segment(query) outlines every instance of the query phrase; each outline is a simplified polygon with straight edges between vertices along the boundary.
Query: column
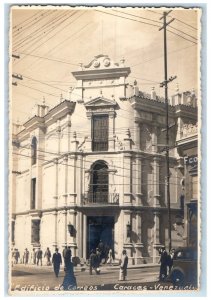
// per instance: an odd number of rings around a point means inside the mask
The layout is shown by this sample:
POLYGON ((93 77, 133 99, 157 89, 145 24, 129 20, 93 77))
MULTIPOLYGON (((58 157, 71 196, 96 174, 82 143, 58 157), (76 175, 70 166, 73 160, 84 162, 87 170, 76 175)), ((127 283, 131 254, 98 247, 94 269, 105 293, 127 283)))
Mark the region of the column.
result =
POLYGON ((58 215, 57 211, 55 211, 52 213, 54 228, 54 236, 52 245, 53 247, 57 247, 58 240, 57 239, 57 215, 58 215))
POLYGON ((132 190, 132 186, 131 169, 131 154, 129 153, 124 153, 123 166, 123 170, 124 186, 124 200, 123 198, 124 204, 128 203, 127 204, 131 203, 132 190))
POLYGON ((135 120, 134 127, 134 136, 135 148, 136 150, 140 150, 140 145, 141 147, 140 142, 140 122, 137 120, 135 120))
POLYGON ((142 161, 143 159, 141 155, 137 154, 136 157, 136 161, 135 159, 136 164, 135 169, 135 178, 136 188, 135 186, 136 194, 136 204, 138 205, 142 205, 142 195, 143 197, 142 190, 142 161))
POLYGON ((67 152, 70 152, 71 150, 71 143, 70 139, 71 135, 71 124, 72 126, 71 121, 71 114, 68 114, 67 117, 67 152))
POLYGON ((67 216, 67 223, 66 227, 67 233, 67 243, 71 248, 73 258, 75 255, 76 257, 76 246, 77 248, 76 239, 76 234, 77 236, 78 232, 76 232, 76 218, 77 212, 73 211, 75 210, 70 210, 67 216), (73 236, 72 237, 68 231, 68 224, 71 224, 73 226, 74 230, 73 236))
POLYGON ((136 226, 135 231, 137 235, 137 240, 135 244, 135 251, 136 249, 135 258, 135 262, 136 264, 140 264, 142 261, 142 253, 141 251, 144 246, 143 247, 142 238, 142 216, 143 212, 138 212, 136 215, 136 226))
POLYGON ((42 168, 43 160, 45 156, 44 152, 42 151, 44 148, 44 134, 42 130, 43 129, 39 129, 38 135, 37 137, 38 141, 37 148, 37 156, 36 175, 36 197, 35 208, 39 210, 40 209, 42 209, 42 185, 43 179, 42 168))
POLYGON ((86 258, 87 254, 87 217, 84 213, 83 218, 83 225, 82 230, 83 228, 82 232, 83 230, 83 258, 87 259, 86 258))
POLYGON ((54 179, 55 177, 54 184, 55 184, 54 187, 54 197, 53 197, 55 200, 55 207, 59 206, 58 205, 58 159, 54 159, 54 175, 55 173, 54 179))
POLYGON ((153 263, 159 262, 158 261, 159 257, 158 250, 162 245, 161 246, 160 239, 160 219, 161 215, 160 212, 156 211, 154 213, 154 219, 153 236, 153 263))
POLYGON ((158 149, 157 149, 158 133, 158 129, 157 125, 155 126, 153 126, 152 129, 152 152, 155 152, 156 153, 158 149))
POLYGON ((63 162, 62 162, 64 165, 65 170, 64 173, 64 193, 63 195, 64 199, 63 204, 64 202, 64 206, 67 206, 68 189, 68 157, 66 154, 63 158, 63 162))
POLYGON ((131 240, 131 234, 133 229, 132 226, 132 222, 131 211, 124 211, 123 220, 123 232, 124 244, 123 246, 126 251, 127 251, 129 263, 130 265, 134 264, 134 260, 132 256, 132 250, 133 246, 131 240), (131 231, 129 236, 127 236, 127 226, 130 226, 131 231))
POLYGON ((158 157, 154 157, 153 160, 153 195, 154 199, 153 203, 155 207, 160 206, 160 200, 159 185, 160 179, 159 172, 159 168, 160 158, 158 157))
POLYGON ((111 151, 115 149, 115 145, 114 130, 115 126, 114 124, 115 116, 115 112, 109 112, 109 123, 108 130, 109 128, 108 135, 108 150, 111 151))
POLYGON ((83 256, 83 217, 82 212, 77 212, 77 222, 76 227, 77 237, 78 255, 81 259, 83 256))
POLYGON ((89 112, 86 113, 87 119, 89 120, 88 124, 89 122, 89 126, 88 129, 89 135, 87 139, 86 140, 86 151, 92 151, 92 112, 87 111, 89 112))
POLYGON ((67 245, 67 210, 63 210, 59 212, 60 217, 59 230, 58 234, 60 235, 58 239, 60 242, 60 243, 63 247, 67 245))
POLYGON ((76 205, 81 206, 81 202, 83 190, 83 175, 85 171, 83 167, 83 157, 80 153, 79 155, 78 153, 75 168, 75 174, 76 178, 75 176, 76 192, 76 205))

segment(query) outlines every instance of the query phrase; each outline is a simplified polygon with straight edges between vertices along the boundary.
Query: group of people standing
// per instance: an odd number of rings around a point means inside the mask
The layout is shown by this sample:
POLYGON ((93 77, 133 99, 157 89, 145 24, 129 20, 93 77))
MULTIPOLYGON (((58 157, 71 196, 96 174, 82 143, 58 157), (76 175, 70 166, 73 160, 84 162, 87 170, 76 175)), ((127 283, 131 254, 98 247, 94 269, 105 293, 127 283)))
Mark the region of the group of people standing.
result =
POLYGON ((173 249, 172 248, 168 254, 164 246, 163 248, 159 249, 160 259, 159 261, 160 265, 160 269, 159 280, 161 281, 165 281, 165 280, 170 273, 173 265, 174 252, 175 250, 173 249))
MULTIPOLYGON (((39 248, 35 249, 34 247, 31 253, 31 256, 29 251, 26 247, 21 257, 19 250, 16 248, 12 250, 12 261, 13 265, 15 264, 22 263, 26 265, 31 263, 38 266, 38 265, 42 266, 43 264, 43 251, 39 248)), ((44 258, 46 258, 46 265, 51 265, 51 252, 48 247, 47 248, 44 254, 44 258)))
POLYGON ((92 275, 92 271, 95 270, 96 274, 100 275, 100 265, 101 263, 105 264, 106 263, 112 265, 113 263, 114 255, 113 257, 113 252, 112 248, 107 245, 108 244, 104 245, 101 239, 100 241, 97 248, 96 249, 92 249, 90 255, 89 260, 90 264, 90 268, 89 272, 91 276, 92 275))
MULTIPOLYGON (((91 252, 89 260, 89 266, 90 266, 89 270, 89 274, 92 275, 92 273, 93 269, 98 276, 100 273, 100 264, 104 262, 105 263, 106 262, 111 265, 113 262, 113 252, 111 248, 109 249, 108 253, 107 260, 102 260, 101 252, 100 251, 98 247, 96 250, 91 250, 91 252)), ((126 250, 124 250, 123 249, 121 258, 119 262, 120 268, 119 277, 119 281, 126 281, 128 262, 128 258, 126 250)))

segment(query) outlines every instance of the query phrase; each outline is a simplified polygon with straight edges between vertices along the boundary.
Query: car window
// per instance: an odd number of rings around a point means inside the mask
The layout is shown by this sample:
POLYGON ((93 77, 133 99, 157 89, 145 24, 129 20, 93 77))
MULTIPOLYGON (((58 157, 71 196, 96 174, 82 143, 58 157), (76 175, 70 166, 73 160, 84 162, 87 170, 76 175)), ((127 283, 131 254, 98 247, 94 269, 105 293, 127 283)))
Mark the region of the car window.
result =
POLYGON ((196 251, 194 251, 190 249, 182 249, 178 251, 177 251, 174 256, 174 259, 197 259, 197 255, 196 251))

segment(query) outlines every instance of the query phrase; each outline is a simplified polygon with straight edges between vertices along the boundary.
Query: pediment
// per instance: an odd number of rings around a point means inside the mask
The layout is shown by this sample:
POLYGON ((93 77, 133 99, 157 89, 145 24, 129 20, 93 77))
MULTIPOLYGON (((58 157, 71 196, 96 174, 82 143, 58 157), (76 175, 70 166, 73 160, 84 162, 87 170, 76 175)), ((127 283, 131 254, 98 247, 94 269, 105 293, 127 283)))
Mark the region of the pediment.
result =
POLYGON ((117 102, 116 101, 112 99, 108 99, 103 97, 98 97, 96 98, 91 100, 85 103, 85 107, 89 108, 94 107, 112 107, 117 106, 117 102))
POLYGON ((112 68, 116 68, 120 67, 118 63, 113 63, 115 62, 111 60, 108 55, 105 55, 101 54, 94 57, 94 58, 89 64, 85 65, 84 66, 85 69, 95 69, 112 68))

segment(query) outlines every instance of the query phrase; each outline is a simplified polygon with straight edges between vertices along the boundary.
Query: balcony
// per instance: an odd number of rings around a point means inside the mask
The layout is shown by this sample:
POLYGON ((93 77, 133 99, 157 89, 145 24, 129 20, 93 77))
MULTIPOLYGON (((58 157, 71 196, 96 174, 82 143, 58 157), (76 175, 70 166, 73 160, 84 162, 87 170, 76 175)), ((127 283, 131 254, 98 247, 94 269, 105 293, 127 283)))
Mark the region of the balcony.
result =
POLYGON ((88 204, 95 205, 118 205, 119 203, 119 194, 117 193, 98 192, 90 192, 82 195, 82 201, 83 205, 90 205, 88 204))

